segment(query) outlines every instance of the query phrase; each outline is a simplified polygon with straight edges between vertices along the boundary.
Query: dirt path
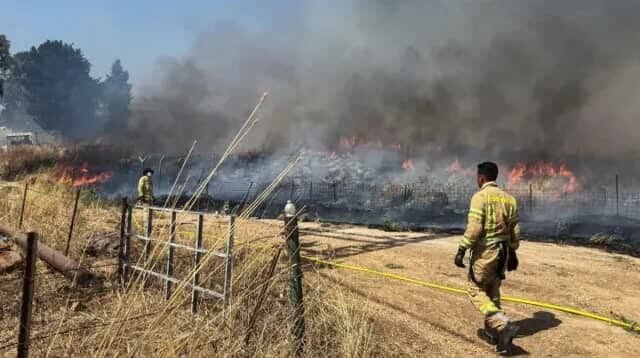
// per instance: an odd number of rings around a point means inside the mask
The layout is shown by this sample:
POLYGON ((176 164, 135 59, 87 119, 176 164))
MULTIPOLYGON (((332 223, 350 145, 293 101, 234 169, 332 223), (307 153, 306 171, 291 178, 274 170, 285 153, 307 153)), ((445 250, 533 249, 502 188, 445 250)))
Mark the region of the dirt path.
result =
MULTIPOLYGON (((465 297, 436 291, 402 282, 339 269, 321 268, 318 273, 324 278, 349 288, 363 299, 363 304, 380 323, 382 343, 400 355, 421 356, 496 356, 491 349, 477 339, 477 330, 482 324, 482 318, 465 297)), ((523 242, 519 255, 521 264, 519 271, 509 275, 503 286, 503 294, 577 307, 609 316, 640 320, 640 260, 632 257, 607 253, 592 249, 531 242, 523 242)), ((425 233, 393 233, 351 226, 323 226, 313 223, 303 223, 302 241, 306 255, 331 253, 335 260, 462 288, 466 286, 465 270, 456 268, 452 261, 460 237, 425 233)), ((520 348, 519 353, 545 357, 598 356, 609 357, 640 356, 640 337, 617 327, 575 316, 522 305, 505 303, 506 312, 522 327, 520 336, 515 342, 520 348)))

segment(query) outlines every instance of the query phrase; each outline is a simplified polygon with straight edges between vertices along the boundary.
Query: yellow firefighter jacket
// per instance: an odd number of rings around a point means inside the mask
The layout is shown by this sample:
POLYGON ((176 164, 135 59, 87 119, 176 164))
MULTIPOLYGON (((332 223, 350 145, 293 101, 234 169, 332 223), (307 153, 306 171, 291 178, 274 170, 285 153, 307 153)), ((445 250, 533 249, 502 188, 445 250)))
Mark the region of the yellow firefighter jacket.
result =
POLYGON ((474 249, 479 246, 486 247, 501 242, 507 242, 511 248, 517 249, 519 245, 520 233, 520 229, 516 199, 498 187, 495 182, 489 182, 484 184, 480 190, 474 194, 471 200, 467 226, 464 236, 460 243, 460 246, 467 249, 474 249))
POLYGON ((144 175, 139 179, 138 186, 138 193, 139 199, 148 204, 153 204, 153 195, 152 182, 150 176, 144 175))

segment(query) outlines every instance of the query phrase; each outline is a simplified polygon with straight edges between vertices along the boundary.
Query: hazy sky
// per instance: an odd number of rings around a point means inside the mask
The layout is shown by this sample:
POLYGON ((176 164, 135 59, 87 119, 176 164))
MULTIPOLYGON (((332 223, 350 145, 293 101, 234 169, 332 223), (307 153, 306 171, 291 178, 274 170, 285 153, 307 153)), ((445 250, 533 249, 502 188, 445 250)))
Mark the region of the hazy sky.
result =
POLYGON ((119 58, 130 72, 134 86, 151 74, 152 65, 156 59, 162 56, 179 56, 188 50, 197 34, 211 27, 219 20, 230 20, 240 23, 245 27, 259 29, 266 26, 270 26, 295 12, 301 1, 291 0, 263 1, 257 0, 171 0, 0 0, 0 33, 5 33, 12 43, 12 52, 23 51, 48 39, 69 42, 80 48, 93 65, 92 75, 103 78, 114 59, 119 58))

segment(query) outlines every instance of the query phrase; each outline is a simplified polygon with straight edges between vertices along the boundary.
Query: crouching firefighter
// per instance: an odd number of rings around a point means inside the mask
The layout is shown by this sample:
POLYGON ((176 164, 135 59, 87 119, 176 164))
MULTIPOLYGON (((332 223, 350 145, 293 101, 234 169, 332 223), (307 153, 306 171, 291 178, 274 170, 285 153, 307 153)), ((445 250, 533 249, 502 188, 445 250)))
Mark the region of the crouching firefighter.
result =
POLYGON ((469 285, 468 294, 473 304, 485 317, 485 325, 484 330, 479 330, 478 334, 489 343, 496 345, 497 352, 505 352, 511 345, 513 339, 517 333, 518 327, 511 323, 501 307, 500 296, 501 281, 505 279, 505 270, 511 271, 517 269, 517 259, 515 252, 519 245, 520 229, 516 199, 497 186, 496 181, 498 174, 498 168, 496 164, 491 162, 485 162, 478 165, 477 182, 479 189, 472 197, 468 216, 468 224, 463 238, 460 243, 455 260, 456 266, 464 268, 464 259, 466 250, 470 249, 469 285))
POLYGON ((138 201, 144 204, 149 205, 153 205, 153 187, 151 178, 154 172, 151 168, 147 168, 143 170, 143 173, 139 180, 138 185, 138 201))

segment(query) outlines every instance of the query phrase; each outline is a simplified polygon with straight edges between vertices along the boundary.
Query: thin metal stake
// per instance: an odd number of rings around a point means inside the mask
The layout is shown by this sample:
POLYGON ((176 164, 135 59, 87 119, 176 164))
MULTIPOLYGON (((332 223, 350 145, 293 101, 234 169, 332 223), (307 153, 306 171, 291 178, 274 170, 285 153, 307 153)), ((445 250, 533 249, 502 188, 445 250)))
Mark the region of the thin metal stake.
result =
POLYGON ((127 213, 126 228, 124 244, 123 249, 123 256, 125 264, 123 272, 123 276, 124 282, 128 281, 129 270, 128 266, 130 261, 129 259, 130 253, 130 247, 131 238, 133 234, 132 218, 133 214, 133 207, 129 205, 128 208, 127 213))
POLYGON ((128 203, 126 197, 122 199, 121 219, 120 224, 120 242, 118 255, 119 263, 119 275, 121 279, 123 286, 125 282, 124 275, 125 268, 126 262, 124 256, 125 245, 127 233, 126 223, 127 221, 128 203))
POLYGON ((531 217, 533 210, 533 186, 530 182, 529 187, 529 203, 528 201, 529 207, 529 214, 531 217))
POLYGON ((201 252, 203 237, 203 215, 199 214, 197 219, 196 232, 195 250, 194 267, 195 273, 193 279, 193 284, 191 306, 191 311, 193 315, 197 312, 199 301, 199 291, 194 288, 199 287, 200 273, 200 269, 201 252))
MULTIPOLYGON (((172 245, 175 241, 176 229, 176 212, 172 210, 171 214, 169 234, 170 235, 168 249, 168 258, 166 270, 166 275, 169 277, 173 277, 174 267, 174 246, 172 245)), ((168 280, 165 287, 165 299, 169 300, 171 296, 172 282, 168 280)))
POLYGON ((232 281, 233 259, 233 248, 235 232, 235 216, 231 215, 229 219, 228 238, 226 248, 225 271, 225 278, 223 290, 224 300, 224 304, 225 308, 229 306, 230 302, 232 287, 232 281))
POLYGON ((76 192, 74 203, 69 230, 65 250, 65 256, 68 256, 69 248, 70 248, 70 244, 73 234, 73 232, 77 215, 78 207, 79 200, 81 192, 81 189, 77 189, 76 192))
POLYGON ((617 174, 615 178, 616 194, 616 216, 619 216, 620 211, 619 208, 619 177, 617 174))
POLYGON ((25 183, 23 195, 22 203, 19 220, 19 226, 18 224, 19 229, 22 229, 24 216, 25 212, 26 203, 28 190, 29 184, 27 183, 29 182, 25 183))
MULTIPOLYGON (((150 239, 152 234, 152 232, 153 210, 149 207, 146 208, 147 213, 145 233, 146 237, 150 239)), ((144 250, 145 266, 147 262, 148 263, 150 257, 151 249, 151 240, 146 240, 144 246, 144 250)))

